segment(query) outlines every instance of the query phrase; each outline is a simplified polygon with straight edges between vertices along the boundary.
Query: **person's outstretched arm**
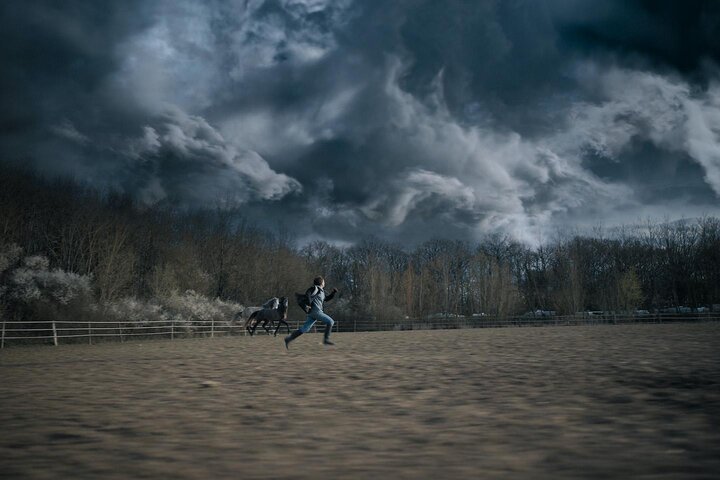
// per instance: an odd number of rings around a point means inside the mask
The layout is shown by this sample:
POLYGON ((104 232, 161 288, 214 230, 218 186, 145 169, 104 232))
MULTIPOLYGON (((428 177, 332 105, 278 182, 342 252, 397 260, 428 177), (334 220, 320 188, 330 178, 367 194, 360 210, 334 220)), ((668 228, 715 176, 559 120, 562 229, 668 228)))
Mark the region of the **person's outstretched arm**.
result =
POLYGON ((333 299, 334 295, 338 292, 338 289, 337 288, 333 288, 330 294, 325 297, 325 301, 329 301, 333 299))

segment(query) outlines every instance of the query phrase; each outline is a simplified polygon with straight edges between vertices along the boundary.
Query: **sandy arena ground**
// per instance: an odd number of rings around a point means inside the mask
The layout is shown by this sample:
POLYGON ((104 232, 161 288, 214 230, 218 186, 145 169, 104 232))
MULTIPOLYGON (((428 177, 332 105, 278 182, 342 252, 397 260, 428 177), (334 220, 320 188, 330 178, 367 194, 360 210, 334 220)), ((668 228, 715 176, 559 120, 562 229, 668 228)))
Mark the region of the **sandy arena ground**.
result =
POLYGON ((286 353, 280 337, 233 337, 51 347, 19 347, 0 350, 0 478, 171 478, 186 479, 231 478, 524 478, 720 478, 720 324, 679 324, 362 333, 334 334, 338 347, 330 350, 320 345, 321 334, 302 335, 286 353))

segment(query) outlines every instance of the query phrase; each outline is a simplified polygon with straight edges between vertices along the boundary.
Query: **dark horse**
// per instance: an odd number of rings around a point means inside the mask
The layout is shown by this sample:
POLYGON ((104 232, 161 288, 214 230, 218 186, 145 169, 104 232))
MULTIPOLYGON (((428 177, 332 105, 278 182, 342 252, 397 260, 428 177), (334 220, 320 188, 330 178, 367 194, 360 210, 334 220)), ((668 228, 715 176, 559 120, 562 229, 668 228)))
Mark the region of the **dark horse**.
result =
POLYGON ((271 328, 276 321, 277 323, 273 336, 276 336, 282 325, 284 324, 289 334, 290 332, 289 325, 286 320, 287 319, 288 301, 288 297, 280 297, 278 304, 276 308, 264 308, 253 313, 250 316, 246 322, 245 327, 252 337, 259 324, 262 324, 263 329, 270 335, 270 330, 268 327, 268 322, 271 328))

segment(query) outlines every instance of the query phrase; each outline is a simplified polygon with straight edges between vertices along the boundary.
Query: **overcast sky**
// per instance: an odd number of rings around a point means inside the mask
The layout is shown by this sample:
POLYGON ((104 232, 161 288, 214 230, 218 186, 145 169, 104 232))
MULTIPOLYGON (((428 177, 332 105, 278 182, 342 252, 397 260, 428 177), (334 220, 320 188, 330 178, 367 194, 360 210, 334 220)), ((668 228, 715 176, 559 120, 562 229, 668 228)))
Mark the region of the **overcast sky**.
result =
POLYGON ((489 233, 504 233, 533 244, 555 230, 630 223, 649 217, 657 219, 720 215, 720 2, 712 0, 479 0, 457 1, 250 0, 32 1, 0 2, 0 161, 31 164, 40 170, 127 191, 146 204, 240 205, 247 216, 266 225, 285 224, 302 242, 317 238, 341 244, 352 243, 369 234, 411 245, 432 237, 476 240, 489 233))

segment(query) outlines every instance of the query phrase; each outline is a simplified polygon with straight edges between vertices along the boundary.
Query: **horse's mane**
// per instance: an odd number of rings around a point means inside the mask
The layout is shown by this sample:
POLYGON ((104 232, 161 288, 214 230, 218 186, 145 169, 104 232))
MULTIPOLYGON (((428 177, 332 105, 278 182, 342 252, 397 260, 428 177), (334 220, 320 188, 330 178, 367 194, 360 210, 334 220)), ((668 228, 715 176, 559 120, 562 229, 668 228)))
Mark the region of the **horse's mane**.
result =
POLYGON ((261 307, 264 309, 277 309, 279 304, 279 298, 277 297, 272 297, 264 303, 261 307))
POLYGON ((286 297, 281 297, 277 308, 280 318, 284 319, 287 315, 288 305, 289 305, 288 298, 286 297))

